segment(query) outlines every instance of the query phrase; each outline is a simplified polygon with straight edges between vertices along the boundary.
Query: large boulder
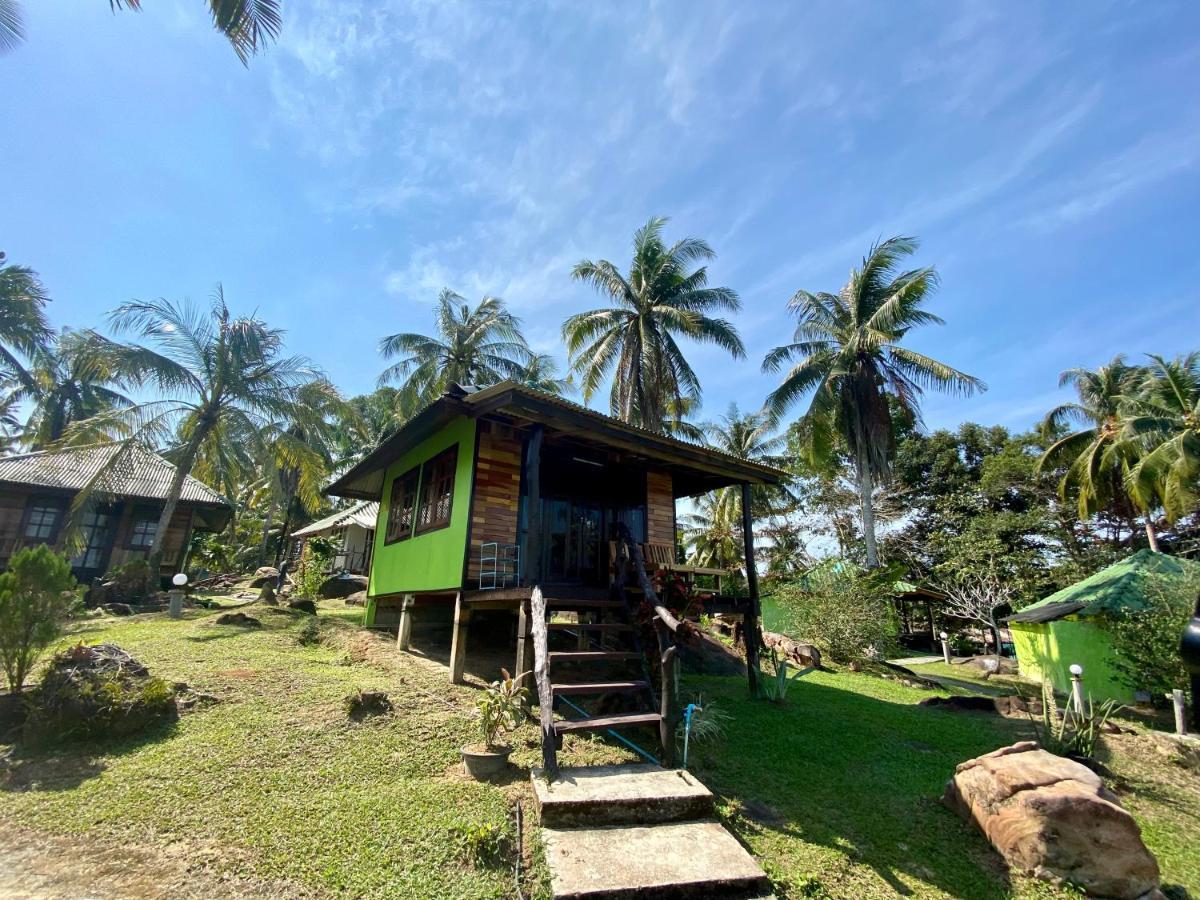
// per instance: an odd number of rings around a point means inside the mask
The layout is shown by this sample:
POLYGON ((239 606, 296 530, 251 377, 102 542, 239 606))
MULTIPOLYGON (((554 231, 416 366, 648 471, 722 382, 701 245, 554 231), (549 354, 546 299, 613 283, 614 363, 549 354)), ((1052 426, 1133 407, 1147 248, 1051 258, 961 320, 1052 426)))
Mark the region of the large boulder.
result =
POLYGON ((289 608, 313 615, 317 615, 317 608, 313 600, 305 598, 299 598, 288 603, 289 608))
POLYGON ((345 597, 344 600, 345 605, 352 606, 365 606, 367 602, 367 592, 363 589, 345 597))
POLYGON ((764 645, 769 649, 777 651, 780 655, 801 668, 813 667, 820 669, 822 658, 819 648, 811 644, 801 643, 780 633, 764 632, 762 636, 764 645))
POLYGON ((320 588, 321 597, 327 599, 334 599, 343 598, 362 590, 366 590, 368 586, 368 577, 360 575, 341 574, 330 577, 323 582, 320 588))
POLYGON ((1158 888, 1159 867, 1143 842, 1136 822, 1094 772, 1081 764, 1047 752, 1028 740, 962 763, 946 787, 942 801, 965 818, 973 821, 1012 868, 1054 882, 1070 882, 1093 896, 1132 900, 1158 888))
POLYGON ((262 627, 261 621, 254 617, 241 612, 235 612, 231 613, 225 613, 219 616, 215 620, 215 624, 220 625, 229 625, 256 628, 262 627))
POLYGON ((279 570, 270 566, 264 566, 256 569, 249 583, 249 587, 254 588, 261 588, 269 583, 274 584, 278 581, 279 570))

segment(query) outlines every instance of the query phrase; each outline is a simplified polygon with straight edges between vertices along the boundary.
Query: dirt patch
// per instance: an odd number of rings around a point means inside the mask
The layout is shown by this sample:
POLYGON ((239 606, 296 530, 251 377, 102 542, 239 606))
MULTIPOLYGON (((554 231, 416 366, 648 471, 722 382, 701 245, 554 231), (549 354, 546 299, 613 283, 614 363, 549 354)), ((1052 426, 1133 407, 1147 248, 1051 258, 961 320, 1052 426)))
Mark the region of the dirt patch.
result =
POLYGON ((90 838, 59 836, 29 829, 0 818, 0 900, 37 897, 41 900, 77 900, 84 897, 94 900, 165 900, 169 898, 244 898, 248 900, 281 900, 285 898, 321 898, 329 895, 292 882, 273 882, 239 876, 225 870, 237 861, 237 853, 226 847, 177 841, 163 846, 144 845, 126 846, 90 838))
POLYGON ((246 668, 236 668, 221 671, 217 674, 223 676, 243 679, 254 678, 259 674, 257 670, 246 668))

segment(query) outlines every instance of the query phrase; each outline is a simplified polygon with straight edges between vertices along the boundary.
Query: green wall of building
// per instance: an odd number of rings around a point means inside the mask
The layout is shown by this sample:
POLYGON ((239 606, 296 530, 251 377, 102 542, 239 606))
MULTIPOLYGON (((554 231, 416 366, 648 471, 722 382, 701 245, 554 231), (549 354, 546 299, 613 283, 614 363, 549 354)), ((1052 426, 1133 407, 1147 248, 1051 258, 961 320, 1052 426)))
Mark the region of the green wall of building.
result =
POLYGON ((1084 694, 1098 701, 1112 699, 1127 703, 1133 702, 1133 691, 1124 685, 1112 663, 1114 654, 1107 634, 1099 620, 1067 618, 1047 623, 1009 623, 1022 676, 1048 684, 1057 692, 1066 694, 1070 689, 1069 666, 1077 663, 1083 667, 1084 694))
POLYGON ((375 597, 381 595, 457 588, 461 586, 473 481, 473 466, 476 423, 474 419, 460 417, 391 464, 386 471, 375 533, 375 545, 368 590, 370 599, 365 619, 368 625, 374 621, 375 597), (385 544, 387 519, 393 481, 397 477, 455 444, 458 450, 450 526, 389 544, 385 544))

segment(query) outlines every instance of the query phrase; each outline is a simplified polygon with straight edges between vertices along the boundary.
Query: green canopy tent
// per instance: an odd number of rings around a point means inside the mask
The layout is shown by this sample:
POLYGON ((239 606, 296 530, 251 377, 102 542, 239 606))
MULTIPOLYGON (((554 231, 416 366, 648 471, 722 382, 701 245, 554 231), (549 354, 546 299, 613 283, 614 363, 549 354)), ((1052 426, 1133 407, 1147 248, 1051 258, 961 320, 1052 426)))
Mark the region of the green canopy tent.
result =
POLYGON ((1069 665, 1076 664, 1083 666, 1085 691, 1097 701, 1110 698, 1123 702, 1133 702, 1134 691, 1122 682, 1113 663, 1114 652, 1108 635, 1106 619, 1142 609, 1146 606, 1145 592, 1148 581, 1153 576, 1181 576, 1190 570, 1200 571, 1200 563, 1142 549, 1129 557, 1043 599, 1005 620, 1011 632, 1022 676, 1051 685, 1057 691, 1066 693, 1070 687, 1069 665))

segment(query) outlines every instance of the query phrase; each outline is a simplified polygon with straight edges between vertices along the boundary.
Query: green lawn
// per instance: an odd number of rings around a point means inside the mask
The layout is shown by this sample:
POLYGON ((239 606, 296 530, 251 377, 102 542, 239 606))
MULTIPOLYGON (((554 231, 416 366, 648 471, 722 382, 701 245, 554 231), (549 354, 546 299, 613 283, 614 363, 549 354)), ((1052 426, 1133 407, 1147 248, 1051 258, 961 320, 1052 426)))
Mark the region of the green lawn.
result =
MULTIPOLYGON (((229 847, 225 865, 240 874, 351 896, 515 897, 511 856, 492 864, 470 859, 465 834, 475 828, 511 837, 513 805, 519 799, 532 820, 526 771, 539 760, 537 730, 528 724, 516 736, 515 773, 507 784, 479 785, 460 776, 457 749, 474 738, 473 688, 449 686, 444 668, 394 651, 388 639, 361 632, 341 621, 360 612, 330 601, 321 611, 332 638, 324 647, 302 648, 295 641, 303 616, 253 607, 268 625, 260 632, 212 626, 213 613, 195 610, 180 622, 157 616, 89 621, 72 637, 120 643, 162 676, 220 695, 224 702, 184 716, 173 729, 138 741, 15 758, 6 776, 0 767, 0 818, 52 832, 122 839, 157 846, 180 840, 229 847), (386 689, 397 703, 396 714, 357 725, 348 721, 340 701, 355 688, 386 689)), ((1020 723, 915 706, 928 693, 863 674, 816 672, 795 679, 786 706, 747 701, 744 679, 688 677, 684 691, 717 703, 732 715, 723 741, 692 749, 691 768, 719 794, 722 817, 761 860, 781 897, 956 897, 1059 896, 1033 882, 1008 883, 996 858, 979 836, 936 802, 956 763, 1013 740, 1020 723)), ((1124 794, 1164 867, 1166 880, 1200 890, 1200 779, 1190 775, 1164 779, 1158 766, 1132 748, 1113 756, 1124 794)), ((568 738, 562 764, 626 760, 630 754, 602 740, 568 738)), ((526 836, 526 894, 545 895, 545 881, 530 828, 526 836)))

